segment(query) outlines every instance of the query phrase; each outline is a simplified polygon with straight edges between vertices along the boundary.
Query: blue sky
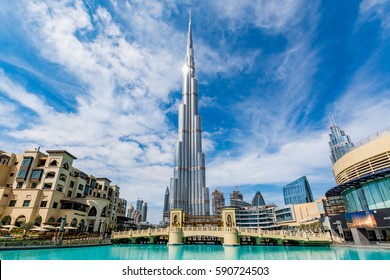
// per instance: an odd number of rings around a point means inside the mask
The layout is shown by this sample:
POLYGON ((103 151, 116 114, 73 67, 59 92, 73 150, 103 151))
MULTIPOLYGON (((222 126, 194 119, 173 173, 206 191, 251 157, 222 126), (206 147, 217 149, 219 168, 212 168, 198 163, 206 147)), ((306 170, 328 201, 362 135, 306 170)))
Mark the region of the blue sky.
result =
POLYGON ((22 154, 25 149, 66 149, 77 157, 74 166, 97 177, 108 177, 121 188, 121 196, 134 204, 139 196, 149 203, 149 221, 158 222, 162 217, 163 196, 172 174, 174 143, 177 137, 177 107, 181 100, 181 71, 185 55, 188 12, 191 8, 195 57, 200 97, 200 113, 203 119, 203 147, 206 154, 207 182, 211 193, 217 186, 228 196, 235 185, 249 202, 256 191, 261 190, 267 203, 283 204, 282 186, 303 175, 308 176, 315 198, 319 198, 334 185, 328 146, 329 114, 333 114, 338 125, 347 132, 355 143, 390 126, 390 0, 338 1, 218 1, 115 1, 0 1, 0 150, 22 154))

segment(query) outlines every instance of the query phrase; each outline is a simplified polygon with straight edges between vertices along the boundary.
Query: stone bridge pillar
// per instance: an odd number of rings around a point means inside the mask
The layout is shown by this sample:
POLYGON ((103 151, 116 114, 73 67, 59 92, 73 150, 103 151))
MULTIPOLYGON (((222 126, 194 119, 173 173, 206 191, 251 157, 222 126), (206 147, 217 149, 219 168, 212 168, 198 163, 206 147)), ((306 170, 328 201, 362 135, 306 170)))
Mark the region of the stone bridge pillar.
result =
POLYGON ((223 245, 238 245, 240 244, 239 240, 239 236, 238 234, 236 221, 235 210, 234 208, 226 208, 222 209, 222 225, 224 232, 224 240, 223 245))
POLYGON ((183 232, 182 230, 184 218, 184 213, 182 209, 171 209, 170 214, 169 236, 169 238, 168 245, 183 244, 183 232))

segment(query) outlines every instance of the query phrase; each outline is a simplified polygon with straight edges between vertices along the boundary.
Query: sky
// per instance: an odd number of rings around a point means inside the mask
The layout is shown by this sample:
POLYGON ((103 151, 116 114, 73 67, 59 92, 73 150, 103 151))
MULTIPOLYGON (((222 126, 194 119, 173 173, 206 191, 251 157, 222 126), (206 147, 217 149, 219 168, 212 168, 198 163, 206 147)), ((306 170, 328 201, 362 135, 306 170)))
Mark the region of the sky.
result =
POLYGON ((307 175, 315 200, 335 185, 329 151, 329 115, 333 114, 336 122, 356 143, 390 126, 390 0, 340 1, 224 0, 206 1, 142 0, 70 1, 0 0, 0 150, 17 153, 40 147, 42 151, 63 148, 78 158, 72 166, 97 177, 106 177, 120 187, 120 196, 134 205, 139 197, 148 202, 148 222, 157 223, 162 219, 163 197, 173 173, 174 144, 177 138, 177 112, 181 99, 181 73, 185 58, 188 15, 191 9, 194 47, 199 93, 199 109, 203 126, 203 147, 206 157, 206 182, 211 192, 218 188, 223 192, 227 203, 231 191, 236 187, 248 202, 258 190, 268 203, 283 205, 283 186, 302 176, 307 175))

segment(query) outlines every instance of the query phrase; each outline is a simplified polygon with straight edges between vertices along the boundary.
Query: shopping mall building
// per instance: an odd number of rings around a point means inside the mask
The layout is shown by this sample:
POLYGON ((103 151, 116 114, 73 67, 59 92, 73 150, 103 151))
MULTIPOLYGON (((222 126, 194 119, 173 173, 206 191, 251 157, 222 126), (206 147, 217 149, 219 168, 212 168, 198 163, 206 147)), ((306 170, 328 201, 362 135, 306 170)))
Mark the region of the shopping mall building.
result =
POLYGON ((390 241, 390 129, 371 137, 357 145, 350 151, 337 160, 333 166, 333 170, 337 185, 326 192, 327 202, 325 206, 326 214, 328 215, 331 228, 333 230, 348 241, 353 241, 357 244, 368 244, 371 242, 378 242, 386 240, 390 241))

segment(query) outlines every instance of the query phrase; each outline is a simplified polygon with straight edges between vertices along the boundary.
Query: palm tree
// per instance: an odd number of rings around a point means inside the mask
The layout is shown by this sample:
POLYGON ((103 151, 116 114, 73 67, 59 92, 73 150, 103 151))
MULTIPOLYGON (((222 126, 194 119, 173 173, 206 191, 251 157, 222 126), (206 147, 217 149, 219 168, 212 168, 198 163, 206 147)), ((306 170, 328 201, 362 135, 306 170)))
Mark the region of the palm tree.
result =
POLYGON ((26 236, 28 231, 34 226, 34 222, 30 222, 32 221, 29 222, 24 224, 19 227, 23 230, 23 233, 22 238, 26 238, 24 237, 26 236))

